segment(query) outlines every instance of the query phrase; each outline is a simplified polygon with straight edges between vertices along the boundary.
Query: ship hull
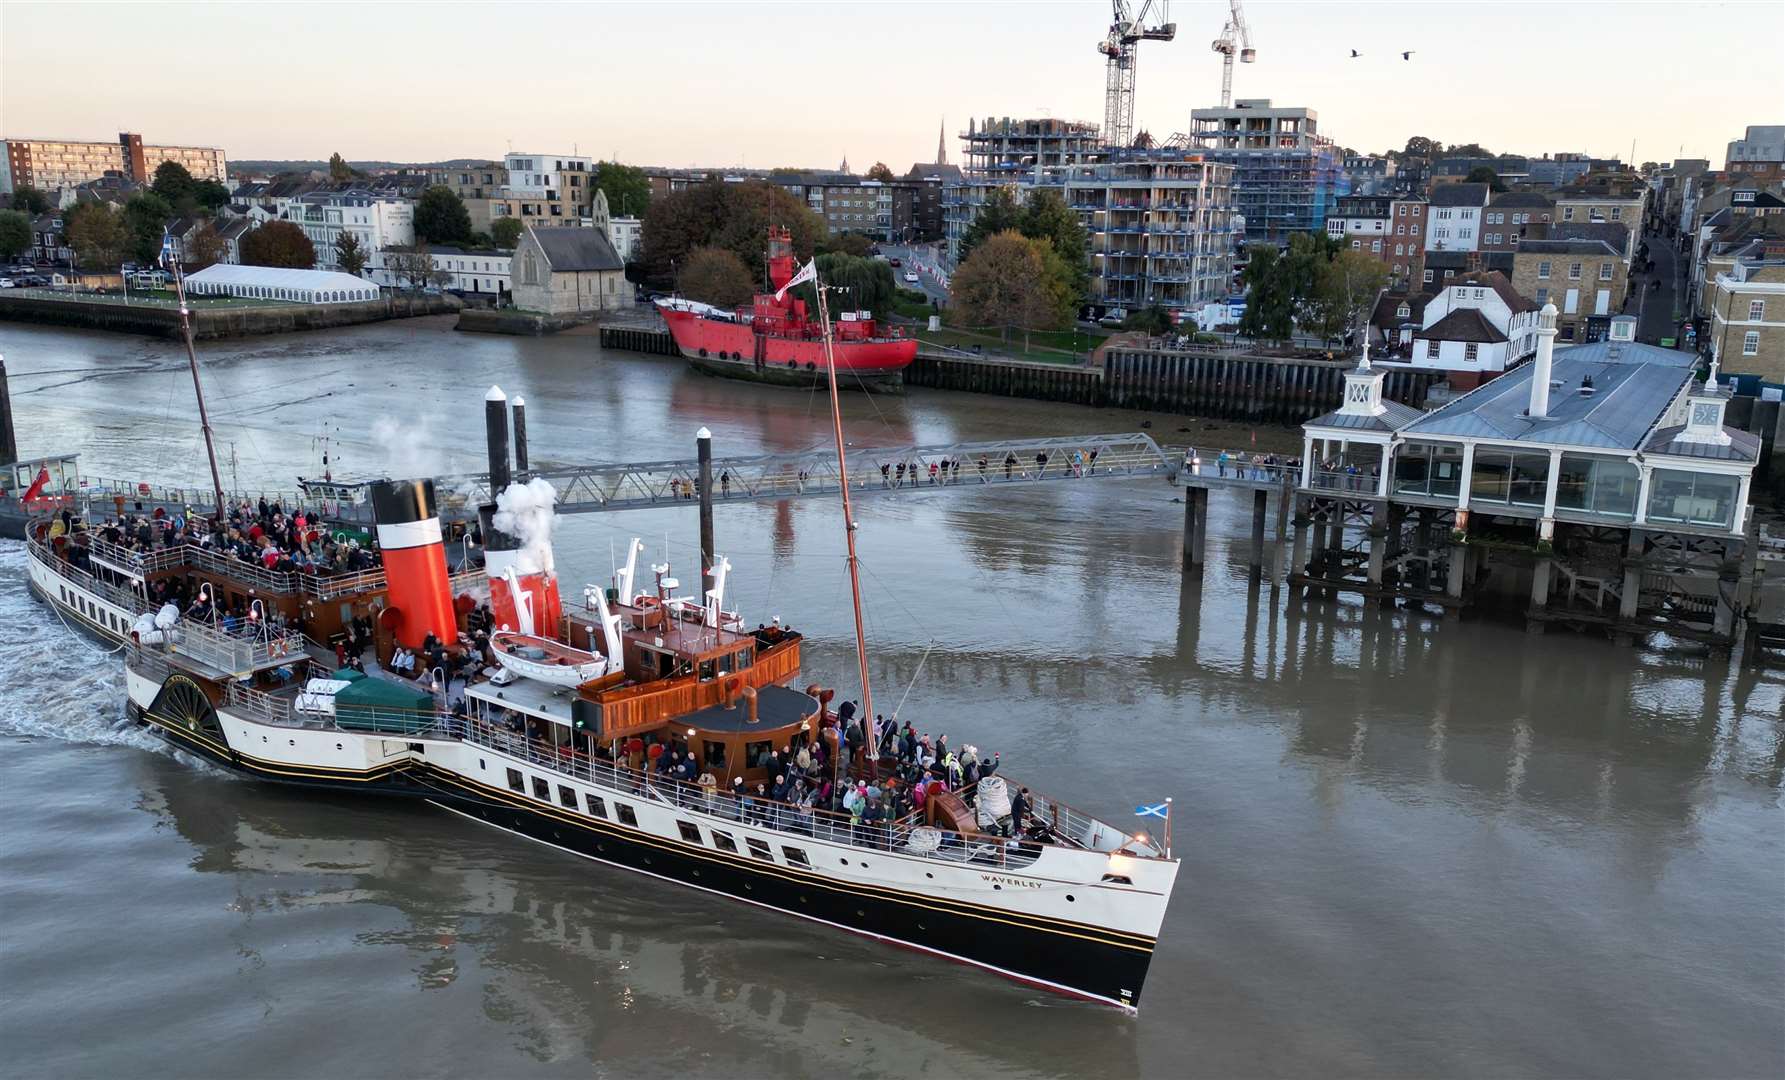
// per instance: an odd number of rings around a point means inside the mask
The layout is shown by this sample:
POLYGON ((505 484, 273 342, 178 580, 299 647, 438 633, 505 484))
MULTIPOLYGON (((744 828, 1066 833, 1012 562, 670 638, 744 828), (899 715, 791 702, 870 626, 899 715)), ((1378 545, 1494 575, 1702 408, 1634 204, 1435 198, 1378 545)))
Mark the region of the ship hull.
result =
MULTIPOLYGON (((680 354, 697 369, 713 375, 804 388, 826 383, 827 373, 822 340, 757 335, 749 325, 704 318, 692 312, 664 310, 662 314, 680 354)), ((915 358, 918 342, 915 338, 833 342, 839 388, 894 392, 902 388, 902 372, 915 358)))
MULTIPOLYGON (((456 814, 591 860, 787 914, 870 939, 952 960, 1055 993, 1135 1011, 1153 951, 1153 941, 1113 935, 1096 927, 966 906, 949 898, 872 888, 693 846, 528 798, 428 761, 408 759, 379 768, 353 769, 270 761, 231 746, 229 734, 191 730, 168 721, 132 701, 129 715, 169 744, 233 772, 257 779, 326 790, 417 797, 456 814)), ((851 849, 857 857, 874 858, 871 852, 851 849)))

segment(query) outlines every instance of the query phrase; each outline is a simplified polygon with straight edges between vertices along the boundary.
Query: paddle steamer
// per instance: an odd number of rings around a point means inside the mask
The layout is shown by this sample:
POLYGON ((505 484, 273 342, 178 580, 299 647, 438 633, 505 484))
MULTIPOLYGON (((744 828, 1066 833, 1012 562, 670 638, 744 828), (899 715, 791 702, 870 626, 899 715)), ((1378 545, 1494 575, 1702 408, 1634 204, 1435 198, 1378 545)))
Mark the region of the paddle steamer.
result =
MULTIPOLYGON (((831 690, 800 680, 802 634, 778 623, 754 626, 723 606, 730 564, 712 551, 710 476, 701 479, 702 591, 683 596, 666 560, 639 585, 636 539, 610 585, 588 587, 569 605, 560 597, 546 530, 503 508, 521 506, 527 485, 510 484, 504 398, 493 388, 486 404, 495 505, 482 508, 487 549, 483 571, 450 577, 432 480, 380 481, 369 485, 383 567, 356 575, 277 575, 193 545, 141 553, 90 539, 78 558, 50 520, 35 523, 29 544, 32 588, 57 611, 124 648, 129 717, 174 745, 244 775, 291 784, 418 797, 448 811, 590 859, 967 964, 1070 996, 1136 1010, 1179 865, 1167 847, 1031 790, 1027 828, 1012 829, 1000 774, 971 791, 933 791, 905 817, 871 824, 821 808, 748 795, 784 756, 821 744, 838 763, 843 720, 831 690), (488 656, 468 657, 468 683, 437 670, 416 681, 384 669, 395 653, 438 641, 460 656, 466 616, 485 589, 500 630, 488 656), (221 608, 238 599, 280 609, 290 630, 275 632, 268 617, 233 631, 148 604, 158 581, 179 591, 209 590, 221 608), (376 626, 374 659, 361 670, 340 666, 328 638, 361 614, 376 626), (642 766, 641 744, 695 755, 701 775, 691 783, 642 766)), ((887 766, 870 736, 843 779, 884 784, 887 766)), ((873 717, 857 591, 857 640, 864 719, 873 717)))

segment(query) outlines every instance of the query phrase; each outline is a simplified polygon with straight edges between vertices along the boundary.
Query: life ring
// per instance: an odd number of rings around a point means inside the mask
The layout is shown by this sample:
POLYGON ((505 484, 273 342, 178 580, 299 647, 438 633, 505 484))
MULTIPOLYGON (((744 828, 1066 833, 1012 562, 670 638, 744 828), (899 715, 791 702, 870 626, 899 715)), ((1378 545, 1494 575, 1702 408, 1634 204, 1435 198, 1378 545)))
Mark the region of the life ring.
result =
POLYGON ((662 607, 661 603, 656 597, 649 594, 639 594, 635 599, 632 606, 643 610, 662 607))

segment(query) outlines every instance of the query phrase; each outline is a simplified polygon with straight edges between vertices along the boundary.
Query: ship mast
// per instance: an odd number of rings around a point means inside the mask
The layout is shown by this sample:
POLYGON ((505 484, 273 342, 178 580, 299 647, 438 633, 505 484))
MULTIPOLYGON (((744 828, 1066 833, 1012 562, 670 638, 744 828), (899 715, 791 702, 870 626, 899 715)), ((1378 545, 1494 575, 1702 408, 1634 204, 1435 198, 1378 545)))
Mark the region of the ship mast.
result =
POLYGON ((164 255, 174 271, 181 323, 212 478, 215 501, 214 525, 220 530, 226 517, 226 511, 212 429, 209 421, 199 373, 189 308, 183 286, 183 273, 178 257, 173 253, 171 243, 164 243, 164 255))
MULTIPOLYGON (((855 542, 856 523, 853 517, 833 345, 833 330, 828 309, 827 288, 817 276, 814 265, 814 287, 817 299, 833 420, 833 425, 841 485, 841 494, 854 618, 857 655, 862 692, 862 709, 860 716, 865 735, 864 749, 867 767, 871 775, 877 761, 871 692, 860 591, 859 564, 855 542)), ((839 751, 844 732, 839 731, 839 751)))

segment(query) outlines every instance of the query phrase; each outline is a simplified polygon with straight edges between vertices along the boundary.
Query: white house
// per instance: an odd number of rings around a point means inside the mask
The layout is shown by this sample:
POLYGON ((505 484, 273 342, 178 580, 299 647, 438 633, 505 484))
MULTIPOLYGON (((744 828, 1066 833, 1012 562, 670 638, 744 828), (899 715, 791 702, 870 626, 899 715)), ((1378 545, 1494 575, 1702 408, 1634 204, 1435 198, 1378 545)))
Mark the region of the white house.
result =
POLYGON ((1440 184, 1432 188, 1427 211, 1426 251, 1458 251, 1471 252, 1479 250, 1484 210, 1490 196, 1489 186, 1484 183, 1440 184))
POLYGON ((634 262, 642 251, 642 219, 635 217, 611 217, 608 226, 609 239, 616 252, 624 262, 634 262))
MULTIPOLYGON (((513 252, 501 250, 475 251, 449 247, 431 247, 428 252, 434 269, 447 277, 443 287, 448 290, 471 295, 491 295, 500 297, 511 290, 510 271, 513 252)), ((379 284, 394 287, 407 287, 411 282, 404 281, 382 262, 376 270, 369 269, 370 279, 379 284)))
POLYGON ((1415 367, 1452 372, 1450 382, 1455 389, 1469 389, 1498 375, 1534 353, 1537 346, 1538 308, 1533 302, 1519 295, 1500 272, 1492 271, 1452 279, 1424 303, 1419 331, 1414 332, 1410 362, 1415 367))
POLYGON ((414 244, 414 205, 406 201, 374 197, 366 193, 351 192, 342 194, 316 193, 289 200, 282 209, 286 219, 302 228, 316 249, 316 269, 333 270, 339 266, 336 245, 343 233, 355 235, 365 256, 367 271, 382 269, 385 249, 393 246, 404 247, 414 244))

